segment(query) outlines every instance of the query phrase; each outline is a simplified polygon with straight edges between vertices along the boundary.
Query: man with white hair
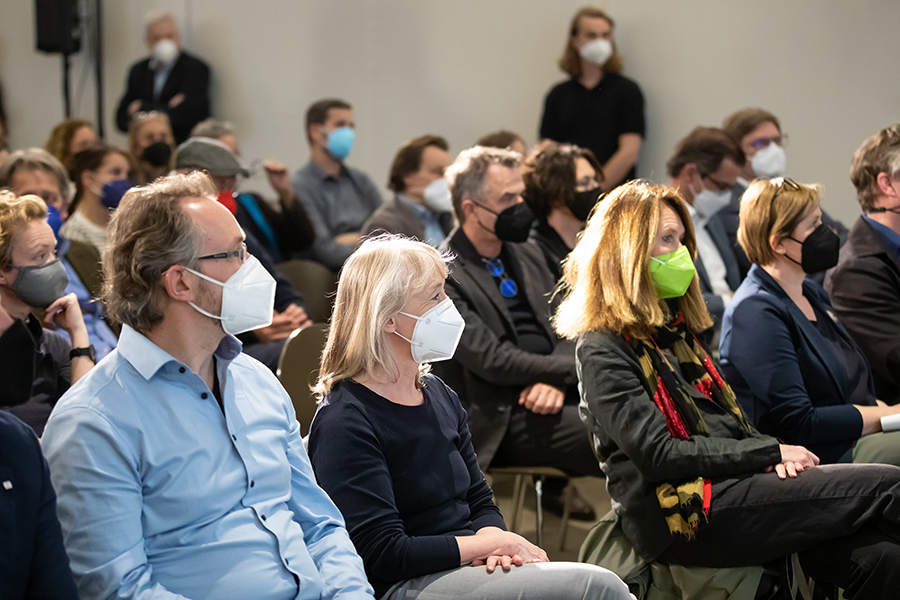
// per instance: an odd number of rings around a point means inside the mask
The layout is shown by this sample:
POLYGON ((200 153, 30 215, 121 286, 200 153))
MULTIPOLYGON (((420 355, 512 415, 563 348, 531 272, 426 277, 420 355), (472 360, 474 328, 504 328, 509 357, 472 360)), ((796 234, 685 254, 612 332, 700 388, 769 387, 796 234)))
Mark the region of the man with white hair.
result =
POLYGON ((131 121, 138 113, 154 111, 166 113, 170 119, 176 143, 180 143, 189 137, 192 128, 210 115, 209 85, 210 69, 202 60, 181 49, 181 39, 175 19, 170 13, 152 13, 147 17, 145 42, 151 55, 133 65, 130 70, 126 90, 119 103, 116 115, 117 126, 123 132, 127 132, 131 121))

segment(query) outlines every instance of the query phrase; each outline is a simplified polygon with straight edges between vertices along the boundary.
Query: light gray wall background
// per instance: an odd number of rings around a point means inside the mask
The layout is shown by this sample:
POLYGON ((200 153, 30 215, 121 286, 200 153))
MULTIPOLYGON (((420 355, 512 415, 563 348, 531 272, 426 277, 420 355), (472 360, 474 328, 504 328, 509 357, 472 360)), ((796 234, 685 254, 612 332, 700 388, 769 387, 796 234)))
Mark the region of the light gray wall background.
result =
MULTIPOLYGON (((382 185, 395 150, 407 139, 427 132, 446 136, 455 152, 471 145, 478 136, 501 127, 515 130, 535 143, 544 93, 563 76, 555 65, 564 43, 569 19, 583 0, 104 0, 107 140, 124 144, 111 119, 130 64, 146 55, 143 39, 143 18, 150 9, 171 10, 181 22, 185 47, 204 58, 213 67, 213 105, 216 116, 233 121, 239 129, 245 158, 277 158, 296 169, 309 159, 303 131, 304 108, 317 99, 337 95, 354 103, 358 130, 357 144, 348 162, 365 170, 382 185)), ((825 184, 825 208, 849 224, 859 213, 847 175, 851 154, 865 137, 900 119, 900 84, 896 62, 900 52, 900 3, 895 0, 753 0, 607 0, 593 3, 607 9, 617 22, 616 39, 626 62, 626 74, 639 82, 646 96, 648 129, 638 173, 665 183, 665 161, 677 141, 697 125, 718 125, 729 112, 747 106, 762 106, 778 115, 789 138, 788 173, 799 180, 825 184)), ((34 3, 30 0, 4 0, 0 20, 0 80, 4 86, 13 147, 43 145, 53 125, 62 118, 59 57, 34 51, 34 3)), ((85 51, 71 61, 75 115, 94 119, 93 79, 85 51)), ((259 179, 250 185, 268 192, 259 179)))

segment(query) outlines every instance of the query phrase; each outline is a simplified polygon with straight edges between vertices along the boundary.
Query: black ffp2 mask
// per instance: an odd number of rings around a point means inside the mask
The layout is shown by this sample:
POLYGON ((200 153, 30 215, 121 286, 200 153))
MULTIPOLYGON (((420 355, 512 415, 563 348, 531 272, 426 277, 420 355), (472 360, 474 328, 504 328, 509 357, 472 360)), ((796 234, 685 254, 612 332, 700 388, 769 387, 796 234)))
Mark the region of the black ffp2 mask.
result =
POLYGON ((575 218, 581 221, 587 221, 593 209, 603 196, 599 187, 598 187, 593 189, 576 192, 572 202, 569 206, 569 208, 575 218))
POLYGON ((801 260, 799 264, 805 273, 813 274, 830 269, 838 263, 840 250, 840 237, 823 222, 801 242, 791 237, 790 239, 801 244, 801 260))

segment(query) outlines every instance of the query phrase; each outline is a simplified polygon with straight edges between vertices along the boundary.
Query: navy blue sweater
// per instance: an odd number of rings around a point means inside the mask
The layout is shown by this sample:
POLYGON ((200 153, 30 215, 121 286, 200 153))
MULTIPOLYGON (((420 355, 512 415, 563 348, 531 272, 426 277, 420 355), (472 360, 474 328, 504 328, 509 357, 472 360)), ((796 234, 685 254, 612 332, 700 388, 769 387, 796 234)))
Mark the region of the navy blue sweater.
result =
POLYGON ((424 404, 407 407, 393 402, 350 380, 340 381, 322 403, 310 428, 309 454, 319 485, 327 492, 343 514, 350 537, 363 560, 368 577, 379 598, 396 582, 461 566, 456 536, 471 535, 487 525, 505 529, 504 521, 492 499, 492 492, 479 468, 468 429, 466 414, 456 394, 436 377, 428 375, 424 391, 424 404))

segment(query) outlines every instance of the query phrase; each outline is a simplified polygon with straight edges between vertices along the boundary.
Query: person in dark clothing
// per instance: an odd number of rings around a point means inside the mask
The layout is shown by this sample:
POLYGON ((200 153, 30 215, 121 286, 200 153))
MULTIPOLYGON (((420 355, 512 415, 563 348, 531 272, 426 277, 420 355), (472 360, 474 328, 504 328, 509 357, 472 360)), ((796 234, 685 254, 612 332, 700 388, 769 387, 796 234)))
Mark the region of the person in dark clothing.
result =
POLYGON ((56 496, 50 480, 49 470, 38 440, 26 424, 13 415, 0 411, 0 499, 0 528, 4 533, 2 549, 0 549, 0 578, 4 599, 19 600, 38 598, 50 600, 77 600, 78 596, 63 543, 62 533, 56 513, 56 496))
POLYGON ((309 431, 309 454, 317 480, 342 512, 351 538, 362 559, 377 598, 396 600, 419 597, 496 599, 559 598, 630 599, 626 585, 609 571, 588 565, 560 564, 550 571, 530 563, 547 563, 546 552, 507 530, 476 459, 464 411, 455 393, 430 373, 427 363, 451 358, 466 324, 443 289, 447 274, 446 257, 425 243, 387 234, 367 241, 345 262, 338 287, 336 306, 315 390, 322 401, 309 431), (507 573, 493 573, 498 566, 507 573))
POLYGON ((570 79, 555 86, 546 96, 540 127, 540 138, 574 144, 591 150, 603 166, 602 191, 610 191, 624 181, 636 177, 636 165, 645 131, 644 99, 638 84, 622 75, 622 57, 617 53, 613 36, 614 22, 604 11, 590 6, 578 11, 572 21, 564 52, 559 62, 560 68, 569 75, 570 79))
POLYGON ((174 17, 170 14, 154 15, 148 20, 146 28, 146 43, 151 56, 131 66, 127 82, 127 88, 119 102, 116 114, 116 124, 120 131, 128 133, 130 124, 136 114, 156 111, 165 113, 170 120, 176 144, 186 140, 195 124, 208 117, 211 112, 209 94, 210 69, 203 61, 181 49, 181 39, 174 17))
POLYGON ((697 333, 712 326, 692 263, 698 252, 685 200, 669 188, 632 182, 611 193, 593 214, 563 273, 567 292, 554 321, 557 331, 571 339, 577 338, 582 417, 590 429, 622 530, 640 557, 668 564, 717 568, 759 565, 796 552, 807 576, 840 586, 848 599, 894 598, 900 581, 900 468, 887 465, 823 465, 807 448, 783 444, 753 428, 708 350, 697 338, 697 333))
POLYGON ((546 139, 536 147, 524 162, 525 189, 523 196, 536 219, 529 237, 542 249, 550 270, 558 282, 561 276, 561 263, 575 245, 589 215, 600 197, 600 183, 603 177, 601 166, 591 151, 569 144, 560 144, 546 139))
POLYGON ((93 367, 97 355, 89 341, 87 329, 75 294, 62 295, 68 282, 64 267, 55 256, 56 239, 47 220, 47 205, 37 196, 30 195, 19 198, 9 191, 0 191, 0 381, 0 405, 22 419, 40 436, 52 410, 63 393, 93 367), (43 329, 40 322, 32 313, 33 308, 45 310, 44 322, 53 324, 67 332, 72 346, 57 332, 43 329))

